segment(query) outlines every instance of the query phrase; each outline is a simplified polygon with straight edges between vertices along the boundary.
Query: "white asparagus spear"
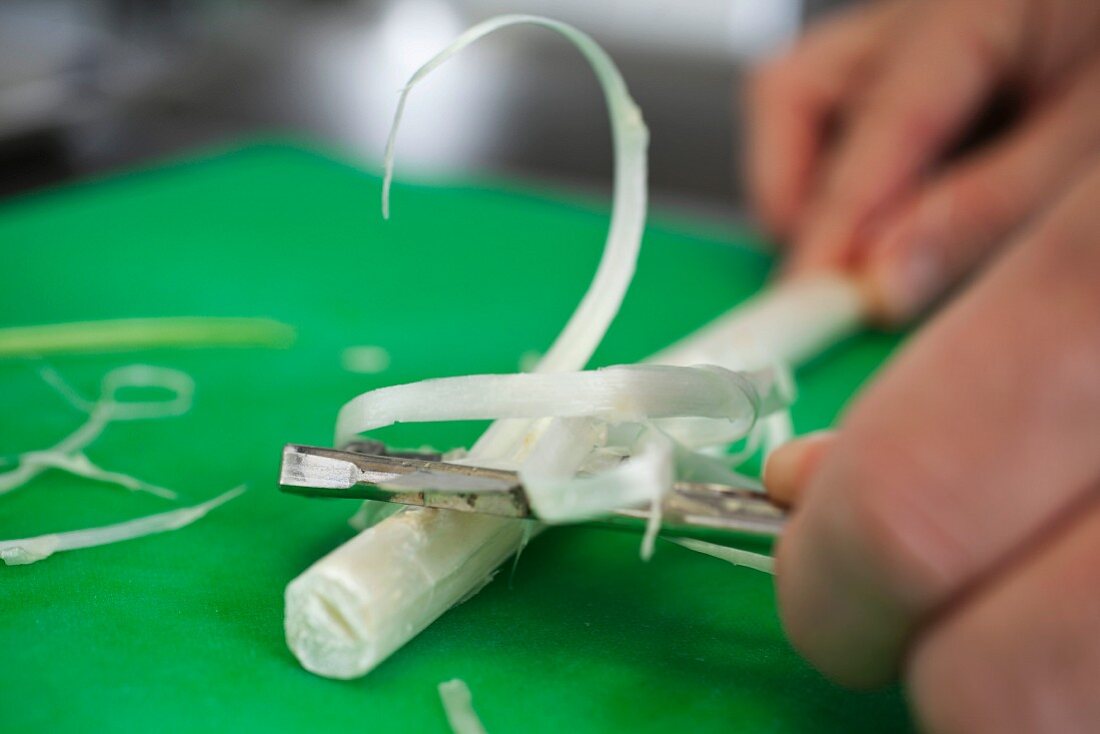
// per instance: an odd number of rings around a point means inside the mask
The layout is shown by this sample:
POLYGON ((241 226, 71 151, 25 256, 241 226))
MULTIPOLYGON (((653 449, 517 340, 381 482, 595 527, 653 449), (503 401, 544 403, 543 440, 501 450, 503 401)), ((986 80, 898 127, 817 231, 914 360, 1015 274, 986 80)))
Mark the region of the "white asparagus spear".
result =
MULTIPOLYGON (((286 627, 288 643, 304 667, 323 676, 350 678, 365 674, 445 611, 474 594, 489 581, 494 570, 521 546, 524 525, 522 521, 410 508, 369 529, 319 561, 290 584, 286 596, 286 627)), ((669 364, 718 363, 740 360, 735 345, 750 338, 755 348, 792 365, 804 362, 856 330, 863 316, 863 298, 853 282, 833 276, 819 276, 769 289, 649 360, 669 364)))
POLYGON ((290 584, 286 592, 286 632, 288 644, 305 669, 323 676, 344 679, 362 676, 451 607, 476 593, 491 580, 494 570, 521 546, 526 522, 496 517, 409 507, 366 530, 313 565, 290 584))
MULTIPOLYGON (((496 567, 521 546, 531 524, 520 521, 460 515, 445 518, 431 510, 403 510, 366 531, 313 565, 287 587, 285 624, 288 643, 305 668, 322 675, 345 678, 364 674, 453 605, 479 590, 496 567)), ((536 369, 545 373, 583 369, 617 311, 634 272, 646 215, 646 148, 649 135, 638 109, 611 59, 590 37, 563 23, 534 16, 502 16, 474 26, 416 71, 401 95, 387 148, 382 210, 388 216, 395 135, 408 93, 413 85, 459 50, 496 29, 521 24, 541 26, 556 31, 572 42, 592 65, 607 100, 614 145, 614 193, 608 238, 595 278, 567 325, 536 369)), ((521 455, 534 445, 544 423, 524 420, 495 421, 471 450, 470 460, 518 467, 521 455)))
POLYGON ((712 364, 737 370, 743 351, 758 351, 793 367, 803 364, 859 329, 866 307, 864 295, 852 280, 838 275, 818 275, 783 283, 766 290, 683 339, 649 358, 650 362, 671 365, 712 364))

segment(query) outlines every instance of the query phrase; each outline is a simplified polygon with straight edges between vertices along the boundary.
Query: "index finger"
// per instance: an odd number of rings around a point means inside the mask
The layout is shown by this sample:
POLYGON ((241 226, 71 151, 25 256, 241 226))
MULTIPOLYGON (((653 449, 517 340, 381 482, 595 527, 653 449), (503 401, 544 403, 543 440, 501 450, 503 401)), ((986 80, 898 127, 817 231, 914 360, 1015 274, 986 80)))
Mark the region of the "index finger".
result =
POLYGON ((1100 481, 1100 456, 1088 437, 1100 435, 1100 257, 1095 237, 1100 228, 1100 172, 1098 168, 1034 231, 992 269, 983 280, 916 338, 850 411, 779 543, 777 577, 781 612, 793 643, 813 662, 836 679, 852 685, 877 685, 894 675, 911 634, 920 623, 973 586, 1010 566, 1100 481))
POLYGON ((749 77, 747 110, 747 183, 756 211, 773 234, 784 237, 792 234, 801 215, 828 132, 832 116, 856 87, 862 71, 889 41, 886 30, 909 4, 895 0, 843 12, 818 24, 790 51, 757 67, 749 77))
POLYGON ((863 98, 850 108, 821 188, 815 193, 811 212, 799 236, 792 271, 821 267, 848 267, 857 258, 862 234, 899 194, 914 186, 919 177, 971 123, 1021 52, 1024 39, 1024 3, 992 0, 959 3, 941 0, 929 3, 924 12, 913 16, 913 29, 901 38, 866 88, 863 98))

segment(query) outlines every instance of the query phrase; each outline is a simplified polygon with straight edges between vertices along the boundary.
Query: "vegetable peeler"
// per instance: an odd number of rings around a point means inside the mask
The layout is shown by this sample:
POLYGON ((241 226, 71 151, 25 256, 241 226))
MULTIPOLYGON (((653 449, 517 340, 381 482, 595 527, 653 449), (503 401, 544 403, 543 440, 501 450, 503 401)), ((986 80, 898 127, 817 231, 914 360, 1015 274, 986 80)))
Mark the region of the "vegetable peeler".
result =
MULTIPOLYGON (((423 452, 391 452, 383 443, 374 441, 355 441, 341 450, 287 443, 283 451, 280 478, 281 491, 309 497, 341 498, 379 501, 451 511, 487 514, 517 519, 538 520, 529 503, 517 472, 448 462, 440 454, 423 452)), ((743 486, 694 482, 676 482, 660 506, 661 535, 701 540, 729 547, 757 548, 773 541, 785 525, 787 510, 767 499, 758 483, 746 478, 743 486)), ((622 509, 584 524, 643 531, 651 515, 648 507, 622 509)))

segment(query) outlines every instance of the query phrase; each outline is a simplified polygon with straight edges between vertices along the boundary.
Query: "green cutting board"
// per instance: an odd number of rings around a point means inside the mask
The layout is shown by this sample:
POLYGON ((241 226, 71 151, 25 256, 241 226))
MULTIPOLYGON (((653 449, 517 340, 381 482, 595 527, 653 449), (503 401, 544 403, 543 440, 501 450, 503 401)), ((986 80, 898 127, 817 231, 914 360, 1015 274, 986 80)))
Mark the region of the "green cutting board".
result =
MULTIPOLYGON (((451 611, 367 677, 347 682, 317 678, 299 667, 282 640, 283 589, 303 568, 350 537, 351 503, 284 496, 275 487, 282 443, 330 443, 337 407, 360 391, 445 374, 515 371, 521 353, 546 348, 584 291, 600 254, 607 222, 607 206, 508 185, 395 186, 392 222, 380 219, 378 177, 309 146, 266 142, 15 200, 0 207, 0 325, 167 315, 267 316, 293 324, 300 335, 292 349, 199 349, 51 358, 49 363, 90 398, 109 368, 135 362, 185 369, 198 383, 193 407, 184 417, 112 425, 87 451, 94 462, 179 491, 180 504, 52 472, 0 500, 0 539, 99 525, 198 502, 245 482, 250 491, 188 528, 111 546, 60 554, 34 565, 0 568, 0 732, 447 731, 435 685, 452 677, 466 680, 489 732, 690 731, 790 732, 907 730, 910 725, 898 690, 863 695, 833 687, 798 658, 781 636, 770 577, 662 543, 651 562, 638 560, 638 537, 606 530, 559 528, 546 533, 478 596, 451 611), (380 345, 391 354, 391 367, 379 375, 354 374, 341 368, 341 351, 351 345, 380 345)), ((634 362, 708 321, 760 287, 770 263, 750 248, 751 238, 656 217, 647 233, 636 280, 594 364, 634 362)), ((35 360, 0 361, 0 454, 44 448, 74 429, 82 419, 40 380, 35 360)), ((892 337, 866 334, 804 369, 794 419, 800 432, 823 427, 897 343, 892 337)), ((467 445, 484 424, 396 426, 385 438, 398 444, 467 445)))

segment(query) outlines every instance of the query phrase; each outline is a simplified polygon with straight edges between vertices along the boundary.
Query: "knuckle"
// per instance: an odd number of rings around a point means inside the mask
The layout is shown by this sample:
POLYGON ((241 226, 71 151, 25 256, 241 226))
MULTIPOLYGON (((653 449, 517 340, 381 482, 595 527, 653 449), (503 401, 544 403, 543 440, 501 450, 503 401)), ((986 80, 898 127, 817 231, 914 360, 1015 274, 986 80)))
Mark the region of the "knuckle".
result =
POLYGON ((1096 379, 1095 363, 1100 359, 1100 341, 1094 337, 1100 328, 1100 248, 1100 209, 1095 205, 1100 199, 1100 165, 1094 175, 1083 181, 1038 226, 1025 246, 1031 248, 1032 274, 1042 293, 1048 294, 1043 309, 1050 323, 1049 334, 1038 336, 1052 342, 1044 356, 1051 387, 1060 391, 1066 385, 1076 386, 1074 394, 1081 398, 1092 396, 1090 400, 1080 400, 1081 408, 1096 405, 1096 393, 1100 386, 1096 379))
POLYGON ((991 76, 1008 63, 1021 32, 1019 14, 1022 10, 1020 0, 988 0, 981 4, 958 4, 945 12, 945 19, 957 39, 959 46, 974 67, 991 76), (960 13, 961 17, 955 23, 954 13, 960 13))
POLYGON ((911 444, 893 440, 877 426, 853 430, 848 472, 850 483, 844 490, 855 532, 869 552, 868 563, 877 579, 913 621, 948 593, 964 574, 966 559, 961 542, 948 530, 929 490, 938 481, 928 464, 911 444))
POLYGON ((940 208, 959 218, 966 217, 962 223, 967 231, 978 231, 991 228, 999 233, 1018 222, 1027 213, 1017 201, 1010 183, 983 175, 985 171, 977 171, 974 175, 960 177, 946 183, 942 192, 940 208))
POLYGON ((894 98, 894 90, 884 93, 885 101, 875 101, 876 110, 881 109, 887 125, 893 128, 896 132, 899 142, 923 150, 934 149, 941 145, 951 129, 953 120, 949 109, 923 105, 918 107, 911 106, 908 99, 898 100, 894 98))
POLYGON ((994 713, 1008 705, 1000 678, 1002 671, 989 663, 979 631, 953 625, 947 630, 935 630, 915 648, 908 662, 906 674, 910 701, 916 715, 925 730, 938 734, 975 733, 1001 730, 999 721, 993 729, 990 721, 1001 718, 994 713))
MULTIPOLYGON (((937 734, 971 733, 975 734, 1042 731, 1094 731, 1091 723, 1083 727, 1082 715, 1087 707, 1079 697, 1082 691, 1071 683, 1063 657, 1056 668, 1043 664, 1044 654, 1037 649, 1033 631, 1023 618, 1005 609, 1006 598, 987 597, 961 609, 925 634, 912 650, 906 666, 905 677, 912 706, 924 729, 937 734)), ((1083 698, 1086 702, 1093 694, 1087 685, 1083 698)), ((1072 643, 1076 652, 1082 649, 1078 638, 1072 643)))
POLYGON ((903 71, 894 66, 887 66, 878 70, 867 86, 854 96, 846 123, 856 136, 878 137, 890 144, 896 152, 910 149, 923 151, 937 149, 947 141, 957 122, 957 110, 950 97, 937 97, 923 84, 914 89, 912 81, 904 77, 903 71))
POLYGON ((786 57, 764 61, 749 72, 747 86, 750 99, 758 103, 762 103, 782 95, 795 87, 794 81, 796 77, 792 62, 786 57))
POLYGON ((1080 180, 1032 230, 1029 244, 1048 277, 1064 292, 1087 300, 1079 305, 1082 312, 1100 313, 1100 290, 1095 286, 1100 273, 1100 209, 1095 205, 1100 198, 1100 165, 1096 165, 1091 173, 1080 180))

